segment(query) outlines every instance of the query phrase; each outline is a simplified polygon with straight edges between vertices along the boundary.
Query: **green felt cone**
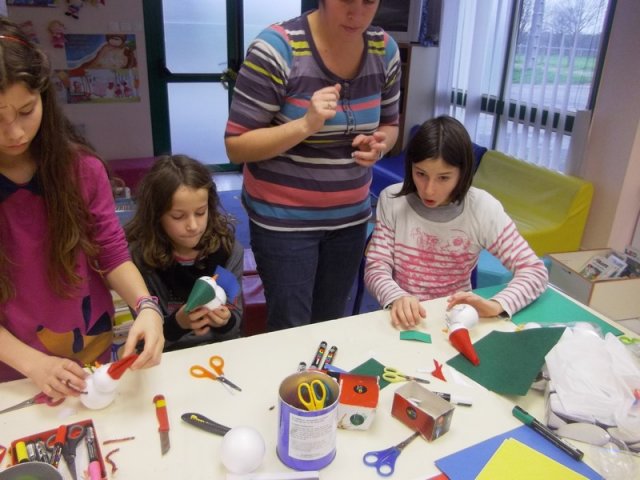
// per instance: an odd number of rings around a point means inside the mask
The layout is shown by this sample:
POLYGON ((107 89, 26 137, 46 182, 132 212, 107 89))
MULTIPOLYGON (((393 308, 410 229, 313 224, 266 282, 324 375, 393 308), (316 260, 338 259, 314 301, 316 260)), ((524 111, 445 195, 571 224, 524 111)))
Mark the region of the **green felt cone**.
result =
POLYGON ((208 303, 212 300, 216 298, 215 288, 214 290, 215 281, 210 277, 201 277, 196 280, 185 306, 185 311, 188 313, 197 308, 208 303))

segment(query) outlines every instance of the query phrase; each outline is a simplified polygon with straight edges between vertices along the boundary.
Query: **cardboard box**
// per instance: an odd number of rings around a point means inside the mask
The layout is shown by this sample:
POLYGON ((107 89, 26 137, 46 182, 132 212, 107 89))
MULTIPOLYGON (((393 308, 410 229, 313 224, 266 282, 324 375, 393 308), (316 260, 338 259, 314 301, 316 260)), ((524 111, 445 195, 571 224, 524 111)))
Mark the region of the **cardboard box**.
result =
POLYGON ((340 385, 340 393, 338 409, 338 427, 343 429, 352 430, 368 430, 374 419, 379 397, 379 390, 378 376, 360 375, 341 373, 339 377, 340 385))
POLYGON ((620 320, 640 317, 640 278, 618 278, 597 280, 590 280, 584 277, 580 273, 589 260, 597 255, 607 255, 612 250, 608 249, 597 249, 572 252, 549 254, 551 265, 549 279, 550 283, 568 295, 582 303, 589 306, 612 320, 620 320))
MULTIPOLYGON (((47 448, 46 453, 51 457, 52 451, 48 449, 53 446, 53 442, 58 429, 54 429, 30 435, 14 440, 11 444, 11 456, 12 464, 16 465, 20 462, 16 445, 20 442, 27 444, 34 444, 41 440, 47 448)), ((104 480, 108 478, 103 457, 100 449, 99 442, 92 420, 84 420, 67 425, 67 429, 79 424, 85 428, 89 427, 93 428, 95 438, 94 447, 100 467, 101 478, 104 480)), ((77 472, 81 472, 88 469, 89 459, 87 450, 86 437, 86 432, 76 447, 76 456, 75 460, 77 472)), ((59 462, 58 470, 62 472, 68 472, 67 466, 64 458, 61 456, 59 462)), ((78 478, 83 478, 80 473, 78 473, 78 478)), ((67 478, 66 473, 62 477, 67 478)), ((30 461, 39 461, 35 459, 30 461)))
POLYGON ((395 391, 392 409, 392 415, 414 431, 418 431, 426 440, 431 441, 441 436, 449 430, 454 409, 453 405, 439 396, 425 388, 417 382, 412 381, 395 391))

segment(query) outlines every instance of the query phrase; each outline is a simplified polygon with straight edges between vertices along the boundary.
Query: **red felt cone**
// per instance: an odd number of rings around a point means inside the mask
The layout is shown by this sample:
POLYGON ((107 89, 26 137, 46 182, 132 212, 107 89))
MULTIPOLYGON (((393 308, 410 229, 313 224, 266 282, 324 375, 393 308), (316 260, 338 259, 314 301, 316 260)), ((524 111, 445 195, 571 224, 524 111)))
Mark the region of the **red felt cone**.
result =
POLYGON ((131 365, 139 356, 136 354, 132 354, 120 360, 115 362, 110 365, 107 371, 109 375, 112 379, 118 380, 131 365))
POLYGON ((449 339, 453 346, 474 365, 479 365, 480 362, 476 352, 470 339, 468 329, 461 326, 462 327, 454 329, 450 332, 449 339))

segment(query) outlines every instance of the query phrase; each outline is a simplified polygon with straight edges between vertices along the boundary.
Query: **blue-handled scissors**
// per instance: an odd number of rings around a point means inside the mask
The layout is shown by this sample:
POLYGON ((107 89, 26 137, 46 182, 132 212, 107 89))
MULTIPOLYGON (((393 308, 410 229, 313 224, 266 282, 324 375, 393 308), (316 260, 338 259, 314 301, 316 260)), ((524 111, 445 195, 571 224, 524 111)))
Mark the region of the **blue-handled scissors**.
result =
POLYGON ((224 376, 224 359, 220 356, 214 355, 209 358, 209 364, 213 372, 200 365, 194 365, 190 367, 190 372, 193 377, 200 378, 207 378, 219 381, 228 386, 241 392, 241 388, 236 385, 224 376))
POLYGON ((392 383, 412 380, 415 381, 428 384, 430 381, 425 379, 409 376, 401 372, 397 369, 392 367, 385 367, 383 373, 382 378, 388 382, 392 383))
POLYGON ((395 469, 395 464, 398 457, 404 448, 421 434, 417 431, 402 442, 394 446, 384 450, 367 452, 363 457, 363 462, 368 466, 374 467, 379 475, 385 477, 392 475, 395 469))
POLYGON ((28 399, 17 404, 0 411, 0 414, 6 413, 33 405, 38 404, 46 404, 49 406, 56 406, 60 404, 64 401, 64 397, 59 398, 61 399, 54 400, 50 397, 42 392, 41 392, 36 395, 28 399))
POLYGON ((327 389, 324 383, 320 379, 315 379, 310 382, 302 382, 298 384, 298 398, 305 408, 310 411, 321 410, 325 405, 327 398, 327 389))

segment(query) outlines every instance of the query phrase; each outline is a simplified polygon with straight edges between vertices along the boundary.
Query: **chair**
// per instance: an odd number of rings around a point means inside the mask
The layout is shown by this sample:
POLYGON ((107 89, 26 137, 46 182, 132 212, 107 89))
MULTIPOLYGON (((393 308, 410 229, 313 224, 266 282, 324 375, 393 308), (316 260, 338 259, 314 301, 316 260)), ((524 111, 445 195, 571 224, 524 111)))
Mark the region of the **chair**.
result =
POLYGON ((266 303, 264 295, 264 287, 258 274, 254 256, 251 248, 244 249, 244 267, 242 281, 242 290, 244 307, 242 324, 241 328, 242 336, 246 337, 257 334, 264 333, 267 331, 267 314, 266 303))
POLYGON ((353 305, 351 315, 359 315, 365 290, 364 279, 364 275, 366 263, 366 255, 367 247, 371 239, 373 231, 373 224, 369 222, 368 227, 368 232, 367 239, 365 245, 365 251, 360 263, 358 273, 356 285, 356 292, 355 290, 353 305))

